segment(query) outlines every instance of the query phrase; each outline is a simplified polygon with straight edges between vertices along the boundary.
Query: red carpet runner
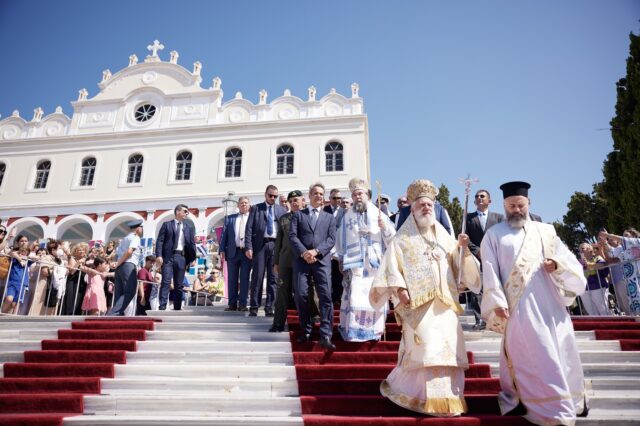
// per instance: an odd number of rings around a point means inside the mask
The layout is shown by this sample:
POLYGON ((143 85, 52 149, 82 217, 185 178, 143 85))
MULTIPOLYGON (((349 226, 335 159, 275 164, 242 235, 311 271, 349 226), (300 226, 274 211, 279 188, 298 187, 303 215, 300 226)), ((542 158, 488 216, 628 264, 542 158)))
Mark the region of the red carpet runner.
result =
POLYGON ((43 340, 41 351, 24 351, 24 363, 4 363, 4 378, 0 378, 0 426, 62 426, 64 417, 83 414, 83 394, 100 394, 100 378, 113 378, 115 373, 115 364, 126 364, 126 351, 135 351, 137 342, 146 339, 146 330, 154 330, 154 321, 146 318, 140 320, 132 319, 126 320, 107 318, 88 318, 81 322, 71 322, 71 330, 58 330, 58 340, 43 340))
MULTIPOLYGON (((396 364, 401 329, 390 314, 387 320, 386 341, 357 343, 342 341, 335 325, 333 339, 337 349, 332 353, 323 351, 317 344, 317 327, 312 334, 313 342, 300 344, 295 341, 299 330, 299 322, 295 311, 288 311, 288 320, 290 335, 304 422, 306 426, 344 425, 391 426, 416 425, 461 426, 514 426, 531 424, 521 417, 501 417, 496 395, 500 391, 499 379, 491 377, 490 367, 486 364, 475 364, 472 352, 468 353, 470 367, 465 373, 465 396, 468 406, 468 413, 464 416, 453 418, 438 418, 430 417, 401 408, 380 395, 379 386, 396 364)), ((640 324, 632 318, 574 318, 575 330, 594 330, 598 339, 633 339, 620 341, 624 350, 637 350, 640 337, 640 324)), ((338 324, 339 320, 337 310, 334 314, 334 324, 338 324)))

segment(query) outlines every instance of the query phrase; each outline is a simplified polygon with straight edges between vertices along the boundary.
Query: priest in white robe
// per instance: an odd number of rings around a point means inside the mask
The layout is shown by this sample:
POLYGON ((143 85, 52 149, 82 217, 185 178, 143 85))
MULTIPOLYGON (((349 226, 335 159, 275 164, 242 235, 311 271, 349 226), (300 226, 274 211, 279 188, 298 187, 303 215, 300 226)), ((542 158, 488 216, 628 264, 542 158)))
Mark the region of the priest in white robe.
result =
POLYGON ((396 319, 402 326, 402 334, 396 366, 380 386, 381 393, 395 403, 410 410, 435 416, 452 417, 468 411, 464 397, 464 370, 469 367, 462 329, 457 317, 464 311, 458 302, 457 269, 462 246, 464 279, 460 288, 467 286, 477 292, 480 288, 479 263, 468 249, 469 237, 461 233, 457 241, 437 222, 433 213, 437 189, 429 180, 417 180, 409 186, 407 193, 412 213, 389 244, 370 293, 371 304, 375 307, 387 304, 390 297, 394 303, 396 319))
POLYGON ((553 226, 530 220, 528 190, 531 186, 525 182, 509 182, 500 187, 503 191, 506 220, 490 228, 485 235, 481 245, 484 293, 481 308, 483 317, 487 322, 487 328, 504 334, 500 357, 500 380, 502 390, 498 396, 502 414, 521 414, 532 423, 540 425, 574 425, 577 415, 587 415, 583 372, 572 323, 566 309, 576 297, 584 292, 586 283, 581 264, 556 235, 553 226))
POLYGON ((382 260, 384 249, 395 234, 395 228, 386 214, 381 214, 380 210, 368 199, 368 182, 359 178, 352 178, 349 183, 349 188, 352 194, 353 206, 344 213, 336 233, 336 254, 344 274, 342 298, 341 297, 339 331, 344 341, 360 341, 379 340, 384 332, 387 313, 387 304, 373 308, 369 301, 369 294, 373 280, 382 260))

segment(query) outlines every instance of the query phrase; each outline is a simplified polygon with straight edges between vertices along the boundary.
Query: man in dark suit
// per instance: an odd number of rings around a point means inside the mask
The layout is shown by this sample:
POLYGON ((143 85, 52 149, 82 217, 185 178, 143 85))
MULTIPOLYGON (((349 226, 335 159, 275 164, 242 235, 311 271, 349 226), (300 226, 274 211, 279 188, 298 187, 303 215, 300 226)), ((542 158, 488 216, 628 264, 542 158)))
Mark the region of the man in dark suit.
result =
POLYGON ((252 269, 250 289, 250 316, 256 316, 261 303, 262 295, 262 287, 265 271, 267 276, 265 311, 265 316, 273 316, 273 309, 277 288, 276 278, 273 267, 274 263, 275 241, 277 234, 277 222, 281 216, 285 214, 286 210, 276 202, 278 198, 278 189, 273 185, 268 185, 265 192, 265 201, 256 205, 251 208, 246 229, 246 255, 252 262, 252 269))
POLYGON ((227 278, 229 294, 228 302, 228 306, 224 311, 248 311, 247 303, 249 288, 249 283, 251 268, 251 260, 245 256, 245 242, 246 230, 249 217, 250 203, 249 199, 243 196, 239 198, 238 203, 239 213, 230 215, 225 220, 219 250, 221 258, 221 264, 227 261, 227 278))
MULTIPOLYGON (((174 289, 178 295, 182 294, 183 281, 186 270, 196 258, 196 251, 194 231, 183 221, 189 214, 188 206, 179 203, 174 210, 175 219, 162 224, 156 243, 156 264, 162 268, 162 279, 159 297, 159 310, 165 310, 167 305, 171 280, 173 279, 174 289)), ((182 297, 174 297, 174 310, 181 310, 182 297)))
POLYGON ((289 236, 295 257, 294 268, 294 291, 296 304, 299 316, 302 335, 296 340, 301 343, 310 341, 312 326, 308 304, 308 297, 309 281, 313 277, 318 298, 321 317, 320 332, 320 346, 327 350, 335 350, 335 346, 331 341, 333 325, 333 307, 331 295, 331 259, 330 252, 335 243, 336 219, 329 213, 322 209, 324 202, 324 186, 320 183, 315 183, 310 188, 310 206, 294 214, 291 222, 289 236))
MULTIPOLYGON (((492 226, 504 220, 503 214, 488 211, 491 201, 490 194, 487 190, 481 189, 475 193, 474 203, 477 210, 467 214, 466 223, 466 234, 470 237, 469 249, 476 258, 480 261, 480 245, 486 231, 492 226)), ((482 330, 486 328, 486 325, 480 316, 480 309, 478 296, 470 291, 466 293, 467 303, 474 312, 475 321, 474 330, 482 330)))
MULTIPOLYGON (((343 277, 340 268, 338 259, 334 256, 336 251, 333 248, 331 252, 332 257, 331 262, 331 272, 332 294, 333 303, 340 305, 343 290, 342 281, 343 277)), ((343 209, 340 208, 340 204, 342 200, 341 191, 335 188, 330 191, 329 200, 329 204, 324 207, 324 211, 330 213, 336 220, 336 226, 338 223, 339 219, 344 213, 343 209)))

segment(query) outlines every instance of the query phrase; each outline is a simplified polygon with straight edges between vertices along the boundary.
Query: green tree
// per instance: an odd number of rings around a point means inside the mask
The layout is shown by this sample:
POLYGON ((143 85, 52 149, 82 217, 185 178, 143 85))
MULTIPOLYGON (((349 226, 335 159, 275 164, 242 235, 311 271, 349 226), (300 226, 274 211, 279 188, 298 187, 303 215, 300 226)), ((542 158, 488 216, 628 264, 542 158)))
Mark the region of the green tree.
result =
POLYGON ((602 184, 596 184, 593 188, 593 192, 589 194, 579 192, 575 192, 567 205, 568 211, 563 217, 563 223, 555 222, 554 225, 559 236, 567 245, 572 250, 577 251, 579 244, 586 241, 595 241, 598 233, 607 224, 607 202, 601 194, 602 190, 602 184))
POLYGON ((608 154, 603 166, 604 181, 602 185, 602 195, 606 199, 609 210, 607 223, 609 232, 620 233, 626 227, 640 225, 640 130, 638 126, 640 122, 640 108, 639 104, 640 94, 640 37, 630 33, 630 54, 627 60, 627 76, 619 80, 616 85, 617 92, 616 113, 610 123, 613 142, 613 151, 608 154))
POLYGON ((447 186, 442 183, 439 188, 439 193, 436 198, 440 203, 448 211, 452 224, 454 232, 457 236, 461 229, 463 212, 463 208, 458 197, 454 197, 451 201, 449 200, 450 192, 447 186))

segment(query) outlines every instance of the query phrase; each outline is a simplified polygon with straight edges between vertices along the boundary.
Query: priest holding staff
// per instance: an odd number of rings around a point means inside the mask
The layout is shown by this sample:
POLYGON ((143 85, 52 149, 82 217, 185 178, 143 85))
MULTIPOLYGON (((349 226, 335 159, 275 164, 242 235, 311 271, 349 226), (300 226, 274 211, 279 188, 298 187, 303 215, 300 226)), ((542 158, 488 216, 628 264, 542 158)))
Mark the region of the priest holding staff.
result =
POLYGON ((373 308, 387 304, 390 297, 394 302, 396 319, 402 326, 402 339, 400 343, 397 365, 380 386, 381 393, 395 403, 405 408, 430 415, 448 417, 460 415, 468 410, 463 395, 464 385, 464 371, 468 365, 463 333, 457 317, 464 311, 458 303, 457 277, 459 264, 463 271, 461 287, 468 287, 476 292, 480 290, 479 263, 468 249, 469 237, 461 233, 456 241, 435 218, 433 209, 438 189, 428 180, 417 180, 409 185, 407 192, 408 200, 411 204, 411 214, 390 242, 374 281, 369 296, 373 308))

